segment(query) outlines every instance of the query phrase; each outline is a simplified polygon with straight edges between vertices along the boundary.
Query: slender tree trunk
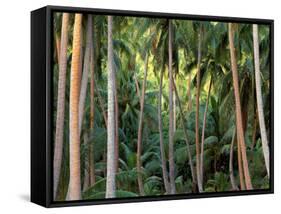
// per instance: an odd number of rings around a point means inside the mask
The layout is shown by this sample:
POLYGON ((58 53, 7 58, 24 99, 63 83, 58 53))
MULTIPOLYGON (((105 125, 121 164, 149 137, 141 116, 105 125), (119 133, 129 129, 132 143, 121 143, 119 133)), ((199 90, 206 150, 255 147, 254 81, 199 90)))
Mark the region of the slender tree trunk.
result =
POLYGON ((264 117, 263 102, 262 97, 261 86, 260 71, 259 52, 259 46, 258 29, 258 25, 254 23, 253 28, 253 40, 254 52, 255 72, 256 88, 258 116, 259 120, 259 125, 261 134, 262 146, 265 162, 265 164, 267 172, 268 177, 270 176, 269 163, 269 149, 265 124, 264 117))
POLYGON ((191 87, 191 83, 192 75, 191 71, 190 71, 188 79, 187 93, 188 99, 188 111, 190 112, 192 108, 192 100, 191 87))
POLYGON ((80 150, 79 127, 79 84, 79 69, 81 45, 81 40, 80 42, 81 36, 82 14, 75 14, 75 18, 73 34, 73 49, 71 65, 71 70, 70 93, 70 151, 70 170, 69 193, 69 200, 81 200, 81 191, 80 168, 80 150))
POLYGON ((158 117, 159 133, 160 147, 162 170, 163 177, 165 189, 167 194, 170 194, 170 184, 168 178, 168 173, 166 165, 166 161, 164 145, 163 138, 163 132, 162 113, 162 90, 163 80, 164 70, 165 66, 163 65, 161 70, 160 79, 159 89, 158 106, 158 117))
POLYGON ((199 193, 203 191, 201 178, 200 173, 200 149, 199 134, 200 136, 199 129, 199 110, 200 102, 199 104, 200 92, 200 72, 201 54, 201 27, 202 29, 201 25, 199 30, 198 37, 198 56, 197 61, 198 59, 197 66, 197 83, 196 102, 196 119, 195 123, 196 141, 196 167, 197 181, 199 193))
POLYGON ((59 65, 60 57, 60 53, 61 43, 61 39, 56 32, 55 37, 56 48, 57 60, 57 61, 59 65))
POLYGON ((182 126, 184 133, 186 143, 187 147, 187 151, 188 155, 190 168, 192 177, 193 184, 196 184, 196 181, 194 169, 192 161, 192 157, 191 153, 190 146, 188 139, 188 135, 186 130, 185 125, 186 124, 182 108, 180 100, 178 93, 177 88, 174 81, 173 80, 173 85, 175 89, 175 93, 177 101, 179 107, 179 111, 180 113, 182 126))
MULTIPOLYGON (((94 56, 93 43, 91 46, 90 67, 90 130, 93 131, 94 127, 94 121, 95 111, 94 104, 95 106, 94 99, 95 89, 94 74, 95 70, 94 61, 94 56)), ((91 142, 89 146, 89 162, 90 186, 91 186, 95 184, 95 172, 94 153, 94 142, 91 142)))
POLYGON ((142 165, 141 161, 142 143, 142 134, 143 122, 144 106, 145 94, 147 77, 148 63, 149 58, 147 52, 145 60, 144 77, 142 87, 141 99, 140 108, 139 121, 138 132, 137 151, 137 164, 138 180, 138 184, 140 195, 144 196, 144 190, 142 176, 142 165))
POLYGON ((107 169, 106 192, 106 198, 114 198, 116 195, 115 190, 116 192, 115 171, 115 127, 114 106, 114 96, 115 90, 114 85, 114 79, 115 72, 114 74, 113 57, 113 40, 112 36, 113 20, 112 16, 108 16, 108 118, 107 141, 107 169))
POLYGON ((258 115, 257 116, 258 112, 256 110, 256 113, 254 115, 254 121, 252 135, 252 139, 251 150, 253 151, 254 148, 256 144, 256 136, 258 125, 258 117, 257 119, 258 115))
POLYGON ((237 185, 236 184, 234 175, 233 170, 234 172, 233 167, 233 155, 234 145, 236 132, 234 129, 233 133, 230 149, 229 167, 229 172, 230 178, 232 189, 233 190, 237 191, 238 189, 237 185))
POLYGON ((86 45, 85 50, 84 61, 83 70, 81 87, 79 99, 79 135, 81 135, 82 123, 83 121, 84 109, 86 97, 88 83, 88 79, 90 68, 90 58, 92 42, 92 16, 90 15, 88 15, 87 26, 86 45))
POLYGON ((117 87, 116 76, 115 79, 115 97, 114 95, 115 103, 115 170, 117 174, 118 172, 118 171, 119 163, 118 165, 119 159, 119 111, 118 100, 117 87))
POLYGON ((239 90, 239 81, 237 68, 237 64, 233 36, 234 38, 234 31, 232 25, 232 23, 229 23, 229 43, 230 49, 231 63, 231 67, 233 79, 234 92, 235 96, 235 104, 236 114, 237 132, 238 140, 241 150, 243 164, 243 168, 245 177, 246 189, 248 190, 252 189, 252 184, 248 166, 248 162, 247 158, 245 141, 244 138, 244 134, 242 122, 241 106, 239 90))
POLYGON ((56 122, 55 143, 54 149, 53 176, 53 180, 54 184, 53 189, 53 199, 55 200, 56 198, 59 181, 62 163, 63 145, 64 120, 65 108, 65 92, 66 82, 67 60, 67 49, 68 35, 68 31, 69 13, 63 13, 62 24, 61 41, 61 45, 59 49, 61 54, 57 54, 61 57, 59 61, 59 76, 58 85, 57 108, 56 122))
MULTIPOLYGON (((90 182, 89 168, 89 161, 87 157, 85 157, 84 162, 84 178, 83 187, 83 191, 85 191, 89 188, 90 182)), ((84 144, 85 148, 89 149, 88 138, 86 131, 83 136, 84 138, 84 144)), ((89 150, 88 153, 85 154, 89 154, 89 150)), ((88 155, 87 155, 88 157, 90 156, 88 155)))
POLYGON ((205 133, 206 123, 208 108, 208 106, 210 95, 212 84, 212 75, 211 78, 209 86, 207 98, 206 103, 204 114, 202 129, 201 146, 200 163, 200 173, 202 189, 203 191, 203 177, 204 161, 204 149, 205 133))
POLYGON ((169 174, 170 178, 171 194, 175 194, 176 193, 175 182, 175 177, 174 172, 175 174, 174 152, 173 143, 174 133, 173 120, 174 122, 173 113, 173 83, 172 64, 173 59, 172 52, 172 22, 173 21, 169 20, 169 33, 168 31, 169 37, 169 67, 168 71, 169 75, 169 174))
MULTIPOLYGON (((240 145, 238 141, 238 138, 236 138, 237 144, 237 150, 238 166, 239 176, 240 186, 241 190, 245 190, 246 187, 245 186, 244 176, 243 167, 242 161, 241 150, 240 145)), ((237 129, 237 126, 236 127, 237 129)))

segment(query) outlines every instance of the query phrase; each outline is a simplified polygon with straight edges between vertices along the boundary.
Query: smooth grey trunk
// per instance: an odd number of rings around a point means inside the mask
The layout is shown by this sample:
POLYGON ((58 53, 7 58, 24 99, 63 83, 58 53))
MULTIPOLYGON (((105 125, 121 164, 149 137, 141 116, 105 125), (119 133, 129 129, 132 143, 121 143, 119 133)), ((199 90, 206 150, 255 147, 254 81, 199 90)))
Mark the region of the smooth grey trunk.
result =
POLYGON ((148 63, 149 57, 147 52, 145 59, 144 77, 142 86, 141 99, 140 107, 139 122, 138 131, 137 150, 137 165, 138 183, 139 191, 141 196, 145 195, 144 194, 144 189, 142 177, 142 165, 141 161, 142 145, 142 134, 143 122, 144 106, 145 94, 147 78, 148 63))
POLYGON ((196 181, 194 169, 192 161, 192 158, 190 146, 188 138, 188 135, 186 129, 185 124, 187 124, 185 120, 182 108, 180 99, 178 93, 177 88, 174 82, 173 80, 173 82, 175 90, 175 96, 176 94, 177 101, 179 108, 180 115, 182 127, 184 132, 185 139, 187 147, 187 151, 189 160, 189 164, 191 172, 193 184, 196 184, 196 181))
POLYGON ((239 190, 236 184, 234 175, 233 164, 233 154, 234 146, 236 131, 234 127, 234 129, 231 143, 230 150, 229 166, 229 172, 230 178, 232 189, 233 190, 237 191, 238 190, 239 190))
POLYGON ((53 190, 53 198, 56 199, 57 192, 59 181, 62 163, 63 145, 64 120, 65 110, 65 92, 66 82, 67 60, 67 51, 68 35, 68 31, 69 13, 63 13, 62 20, 61 42, 59 54, 60 57, 59 62, 59 76, 58 85, 57 108, 56 122, 55 143, 54 150, 53 171, 53 183, 54 181, 53 190))
POLYGON ((173 107, 173 83, 172 64, 173 59, 172 52, 172 22, 173 21, 169 20, 169 29, 168 33, 169 41, 168 45, 169 47, 168 53, 169 57, 169 67, 168 71, 169 75, 169 174, 170 178, 171 194, 175 194, 176 193, 175 180, 175 172, 174 153, 174 147, 173 143, 174 133, 174 127, 173 120, 174 122, 173 107))
POLYGON ((256 88, 257 106, 258 112, 259 124, 261 135, 262 146, 265 163, 266 168, 268 177, 270 176, 269 161, 269 149, 265 124, 264 117, 263 102, 262 98, 261 85, 260 71, 259 50, 259 45, 258 30, 258 26, 257 24, 253 24, 253 38, 254 54, 255 74, 256 88))
POLYGON ((90 15, 88 15, 87 25, 87 29, 86 42, 84 59, 83 70, 81 85, 80 91, 79 102, 79 135, 81 135, 82 124, 83 120, 84 113, 84 109, 86 97, 88 82, 89 73, 90 69, 90 60, 92 41, 92 16, 90 15))
POLYGON ((114 85, 114 78, 115 72, 114 74, 113 59, 113 40, 112 36, 113 20, 112 16, 108 16, 108 71, 108 116, 107 139, 107 168, 106 191, 106 198, 114 198, 116 195, 115 190, 116 192, 115 170, 115 162, 114 164, 115 158, 115 128, 114 105, 114 96, 115 90, 114 85))
POLYGON ((162 170, 163 178, 165 189, 167 194, 170 194, 170 184, 168 178, 168 173, 166 163, 165 151, 164 147, 163 136, 163 131, 162 112, 162 90, 163 80, 164 70, 165 66, 163 65, 161 70, 160 77, 159 91, 158 102, 158 116, 159 134, 160 148, 161 158, 162 170))
POLYGON ((211 78, 209 86, 207 98, 206 103, 204 114, 203 121, 202 131, 201 144, 200 162, 200 176, 201 180, 200 180, 202 187, 202 191, 203 189, 203 179, 204 163, 204 148, 205 134, 206 122, 207 118, 208 106, 210 95, 212 84, 212 75, 211 78))

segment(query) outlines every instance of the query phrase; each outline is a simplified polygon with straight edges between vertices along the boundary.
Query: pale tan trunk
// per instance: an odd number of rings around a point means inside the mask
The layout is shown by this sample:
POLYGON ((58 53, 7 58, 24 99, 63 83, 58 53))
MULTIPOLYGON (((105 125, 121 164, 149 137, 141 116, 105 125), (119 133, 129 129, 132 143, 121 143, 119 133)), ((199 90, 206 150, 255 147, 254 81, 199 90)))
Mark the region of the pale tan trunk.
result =
POLYGON ((170 186, 168 178, 168 173, 166 165, 166 161, 164 145, 163 138, 163 134, 162 111, 162 90, 163 80, 164 70, 165 66, 163 65, 161 70, 160 79, 159 89, 158 104, 158 118, 159 132, 160 150, 161 156, 162 172, 164 184, 166 192, 166 194, 170 194, 170 186))
POLYGON ((90 55, 92 43, 92 16, 88 14, 87 27, 86 43, 85 50, 84 61, 82 79, 80 92, 79 101, 79 135, 81 135, 82 123, 83 123, 84 109, 86 97, 88 82, 89 73, 90 69, 90 55))
POLYGON ((233 83, 235 98, 236 121, 237 126, 237 130, 238 142, 240 146, 241 150, 245 180, 246 188, 248 190, 252 189, 252 184, 248 166, 248 162, 247 158, 245 141, 244 138, 244 134, 242 122, 241 104, 240 100, 239 87, 239 81, 238 74, 236 57, 234 43, 234 32, 233 28, 232 23, 228 23, 229 29, 229 43, 230 49, 231 63, 231 67, 233 79, 233 83))
POLYGON ((168 31, 169 39, 169 54, 168 52, 169 58, 169 67, 168 71, 169 75, 169 173, 171 190, 171 194, 175 194, 176 193, 175 180, 175 172, 174 153, 174 145, 173 141, 174 135, 174 117, 173 112, 174 114, 173 107, 173 82, 172 63, 173 59, 172 52, 172 22, 173 21, 169 20, 169 33, 168 31))
POLYGON ((196 101, 196 119, 195 123, 196 145, 196 173, 197 177, 198 191, 201 192, 203 191, 201 178, 200 173, 200 148, 199 135, 200 137, 199 128, 199 110, 200 102, 199 104, 200 92, 200 72, 201 54, 201 25, 199 30, 198 37, 198 54, 197 61, 198 59, 197 66, 197 76, 196 101))
POLYGON ((115 72, 114 74, 113 57, 113 41, 112 32, 113 24, 113 20, 112 16, 108 16, 108 65, 107 63, 108 69, 108 116, 107 139, 107 168, 106 191, 106 198, 114 198, 116 195, 115 190, 116 192, 115 170, 115 129, 114 104, 114 96, 115 90, 114 85, 114 79, 115 72))
MULTIPOLYGON (((237 138, 236 136, 237 146, 237 151, 238 167, 239 174, 240 188, 241 190, 245 190, 246 186, 245 188, 245 185, 244 177, 243 168, 242 160, 241 151, 240 145, 237 138)), ((236 128, 237 130, 237 125, 236 128)))
POLYGON ((81 43, 82 14, 75 14, 75 18, 73 34, 73 49, 71 65, 70 92, 70 152, 70 170, 69 193, 69 200, 81 200, 81 191, 80 168, 80 149, 79 126, 79 74, 81 43))
POLYGON ((140 108, 139 121, 138 132, 137 151, 137 168, 139 193, 143 196, 144 194, 144 190, 142 176, 142 165, 141 161, 142 145, 142 136, 143 120, 144 108, 145 94, 147 77, 148 67, 148 63, 149 59, 148 54, 146 54, 145 63, 144 73, 144 77, 142 86, 141 99, 140 108))
POLYGON ((59 181, 61 169, 62 162, 63 144, 64 121, 65 109, 65 92, 66 82, 67 60, 67 49, 68 35, 68 31, 69 13, 63 13, 62 23, 61 38, 62 43, 58 49, 61 54, 57 55, 61 57, 59 60, 59 76, 58 85, 57 108, 56 122, 55 141, 54 151, 53 170, 53 183, 54 181, 53 190, 53 199, 55 200, 56 198, 59 181))
POLYGON ((270 175, 269 164, 269 149, 265 124, 264 117, 263 102, 262 98, 261 85, 260 71, 259 52, 259 46, 258 29, 258 25, 254 23, 253 28, 253 41, 254 51, 255 71, 256 91, 258 115, 259 121, 259 125, 261 134, 262 146, 265 162, 265 164, 267 172, 268 178, 270 175))
POLYGON ((59 64, 60 58, 60 53, 61 43, 61 39, 56 33, 55 38, 56 47, 57 61, 58 65, 59 64))
POLYGON ((201 184, 203 190, 203 178, 204 162, 204 148, 205 134, 206 122, 207 118, 208 106, 210 95, 212 84, 212 76, 210 82, 209 86, 207 98, 206 103, 204 114, 202 130, 201 145, 200 162, 200 170, 201 184))

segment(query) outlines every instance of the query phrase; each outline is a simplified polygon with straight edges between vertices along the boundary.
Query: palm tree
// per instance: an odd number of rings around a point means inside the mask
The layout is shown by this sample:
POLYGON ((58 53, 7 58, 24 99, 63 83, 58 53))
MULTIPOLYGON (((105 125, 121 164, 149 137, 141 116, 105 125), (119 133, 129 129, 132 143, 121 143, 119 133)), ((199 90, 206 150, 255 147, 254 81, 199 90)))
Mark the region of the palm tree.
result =
POLYGON ((75 14, 75 18, 73 34, 73 49, 71 65, 71 71, 70 94, 70 149, 69 147, 70 153, 70 170, 69 193, 69 200, 81 200, 81 191, 80 168, 80 148, 79 125, 79 69, 81 45, 81 32, 82 18, 82 14, 75 14))
POLYGON ((115 77, 113 62, 113 40, 112 36, 113 20, 112 16, 108 16, 108 71, 108 106, 107 139, 107 169, 106 192, 106 198, 114 198, 116 195, 115 190, 116 192, 115 171, 115 120, 114 111, 115 107, 114 102, 115 85, 114 81, 115 77))
POLYGON ((258 26, 257 24, 253 24, 253 36, 254 56, 255 71, 256 91, 257 105, 259 122, 260 132, 261 132, 262 146, 265 162, 268 177, 270 176, 269 163, 269 149, 268 145, 267 136, 264 118, 263 102, 262 97, 261 87, 260 70, 259 50, 258 26))
POLYGON ((160 151, 161 155, 161 159, 162 171, 165 189, 167 194, 170 194, 170 184, 168 178, 168 173, 166 165, 166 161, 164 145, 163 138, 163 131, 162 112, 162 92, 163 82, 164 68, 165 70, 164 61, 162 67, 160 74, 159 92, 158 103, 158 119, 159 133, 160 151))
POLYGON ((200 151, 199 132, 199 108, 200 102, 199 104, 200 94, 200 72, 201 54, 201 40, 202 28, 200 25, 198 35, 198 47, 197 66, 197 75, 196 82, 197 80, 196 104, 196 118, 195 123, 196 141, 196 169, 198 188, 199 192, 201 192, 203 191, 202 184, 202 180, 200 174, 200 151))
POLYGON ((168 71, 169 75, 169 173, 171 190, 171 194, 175 194, 176 193, 175 182, 175 171, 174 154, 174 150, 173 146, 174 146, 173 140, 174 132, 174 120, 173 115, 174 117, 173 106, 173 82, 172 65, 173 61, 172 50, 172 22, 173 21, 169 20, 168 39, 168 44, 169 50, 168 48, 169 62, 169 67, 168 71))
POLYGON ((229 46, 230 48, 231 66, 233 81, 233 83, 235 99, 236 121, 237 129, 238 142, 241 149, 241 153, 242 157, 244 174, 245 178, 246 189, 248 190, 252 189, 252 184, 248 166, 248 162, 247 157, 246 150, 242 120, 241 106, 239 90, 238 74, 236 57, 234 43, 234 30, 231 22, 228 24, 229 30, 228 28, 229 34, 229 46))
POLYGON ((140 195, 144 196, 144 190, 142 176, 142 172, 141 167, 142 163, 141 162, 142 138, 143 117, 144 111, 144 106, 145 94, 147 77, 148 63, 149 57, 147 52, 145 59, 144 77, 142 86, 141 99, 140 107, 139 122, 138 131, 137 150, 137 165, 138 179, 138 183, 140 195))
POLYGON ((200 163, 200 171, 201 183, 203 189, 203 177, 204 161, 204 148, 205 134, 205 130, 207 117, 208 107, 210 95, 211 90, 212 86, 212 75, 211 78, 209 86, 207 98, 206 103, 204 114, 203 120, 202 133, 201 142, 201 146, 200 163))
POLYGON ((84 61, 82 78, 81 85, 79 100, 79 135, 81 134, 81 130, 83 119, 85 102, 87 89, 88 84, 88 80, 90 64, 90 58, 92 43, 92 16, 90 15, 88 15, 87 26, 86 45, 85 50, 84 61))
POLYGON ((58 186, 60 175, 62 162, 63 144, 64 121, 65 107, 65 92, 66 82, 67 60, 67 51, 68 35, 68 31, 69 13, 63 13, 62 21, 61 40, 60 48, 57 48, 58 52, 60 57, 59 62, 59 71, 58 90, 57 109, 56 122, 55 143, 54 150, 53 173, 53 183, 54 181, 53 190, 53 197, 55 200, 57 193, 58 186))

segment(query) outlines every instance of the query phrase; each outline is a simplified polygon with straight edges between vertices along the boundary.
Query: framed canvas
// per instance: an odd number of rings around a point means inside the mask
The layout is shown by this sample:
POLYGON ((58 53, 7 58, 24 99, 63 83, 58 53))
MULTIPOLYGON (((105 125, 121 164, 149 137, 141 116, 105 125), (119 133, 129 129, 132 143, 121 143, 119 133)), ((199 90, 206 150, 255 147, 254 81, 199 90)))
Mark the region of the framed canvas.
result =
POLYGON ((273 20, 148 12, 51 6, 31 11, 31 202, 47 207, 167 200, 274 193, 273 151, 274 142, 273 75, 274 56, 273 45, 273 20))

